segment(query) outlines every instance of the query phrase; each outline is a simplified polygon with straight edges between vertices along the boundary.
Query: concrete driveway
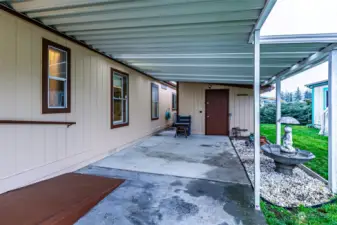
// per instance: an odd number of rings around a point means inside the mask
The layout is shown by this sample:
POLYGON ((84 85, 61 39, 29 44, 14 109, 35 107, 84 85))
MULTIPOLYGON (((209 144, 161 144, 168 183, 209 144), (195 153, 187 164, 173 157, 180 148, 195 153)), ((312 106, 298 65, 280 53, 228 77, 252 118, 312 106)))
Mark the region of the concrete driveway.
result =
POLYGON ((80 225, 106 224, 127 225, 195 225, 208 224, 212 225, 253 224, 263 225, 265 222, 262 214, 254 210, 253 192, 242 166, 228 138, 221 136, 209 136, 195 135, 186 139, 182 137, 174 138, 172 131, 165 131, 133 146, 127 148, 77 172, 103 176, 127 179, 122 185, 103 200, 76 223, 80 225))

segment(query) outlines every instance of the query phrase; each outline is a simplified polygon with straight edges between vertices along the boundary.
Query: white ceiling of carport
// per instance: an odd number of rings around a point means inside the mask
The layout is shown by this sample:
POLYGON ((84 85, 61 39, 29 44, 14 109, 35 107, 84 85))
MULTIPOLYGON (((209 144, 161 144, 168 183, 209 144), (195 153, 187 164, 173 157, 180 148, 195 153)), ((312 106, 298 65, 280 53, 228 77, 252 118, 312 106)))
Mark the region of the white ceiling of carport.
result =
MULTIPOLYGON (((97 49, 129 64, 156 78, 168 81, 190 81, 220 83, 253 84, 253 45, 248 43, 251 32, 254 28, 265 5, 266 0, 113 0, 32 0, 28 1, 10 3, 15 10, 26 14, 30 17, 38 19, 47 25, 55 27, 59 31, 83 41, 97 49)), ((272 44, 261 46, 261 80, 264 81, 281 72, 290 68, 300 60, 307 57, 328 45, 326 44, 272 44)))

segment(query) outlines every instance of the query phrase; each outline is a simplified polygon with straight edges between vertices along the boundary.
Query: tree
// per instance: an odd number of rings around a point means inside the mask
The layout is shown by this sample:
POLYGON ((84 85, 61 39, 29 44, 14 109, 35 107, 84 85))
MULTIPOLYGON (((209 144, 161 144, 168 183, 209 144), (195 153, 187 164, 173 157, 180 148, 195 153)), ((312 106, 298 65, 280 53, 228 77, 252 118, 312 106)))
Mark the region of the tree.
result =
POLYGON ((288 102, 291 102, 289 103, 293 102, 293 94, 294 93, 290 92, 288 94, 288 102))
POLYGON ((304 99, 309 100, 313 99, 312 98, 312 92, 310 90, 306 90, 304 93, 304 99))
POLYGON ((276 105, 274 104, 268 104, 261 108, 260 114, 260 118, 262 124, 263 123, 271 124, 276 122, 276 105))
POLYGON ((284 92, 284 101, 287 102, 288 102, 288 92, 286 92, 288 91, 284 92))
MULTIPOLYGON (((281 115, 285 117, 288 116, 292 117, 298 120, 302 125, 311 124, 311 102, 294 102, 292 103, 282 103, 281 106, 281 115)), ((268 104, 261 108, 261 123, 275 124, 276 118, 276 105, 274 104, 268 104)))
POLYGON ((281 94, 281 99, 285 101, 286 97, 285 94, 285 92, 281 91, 280 96, 281 94))
POLYGON ((285 92, 284 96, 285 94, 285 99, 284 100, 289 103, 293 101, 293 93, 291 92, 285 92))
POLYGON ((302 100, 302 94, 300 89, 298 88, 300 87, 298 87, 294 94, 294 101, 298 102, 302 100))

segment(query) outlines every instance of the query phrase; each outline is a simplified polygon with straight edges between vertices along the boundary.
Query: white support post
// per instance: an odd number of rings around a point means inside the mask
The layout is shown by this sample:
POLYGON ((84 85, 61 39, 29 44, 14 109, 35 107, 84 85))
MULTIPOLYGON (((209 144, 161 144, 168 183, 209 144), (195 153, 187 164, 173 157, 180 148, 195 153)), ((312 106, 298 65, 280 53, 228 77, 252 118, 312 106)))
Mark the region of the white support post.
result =
POLYGON ((254 158, 254 164, 255 168, 254 173, 254 181, 255 203, 255 209, 260 211, 260 30, 256 30, 254 34, 254 147, 255 151, 254 158))
POLYGON ((279 77, 277 77, 276 82, 276 144, 280 145, 281 143, 281 121, 280 123, 281 117, 281 78, 279 77))
POLYGON ((333 193, 337 193, 337 50, 331 50, 329 57, 329 73, 328 78, 329 82, 328 91, 328 105, 329 109, 328 119, 329 123, 328 127, 329 131, 329 135, 328 139, 329 145, 328 159, 329 167, 328 171, 329 185, 330 188, 333 193))

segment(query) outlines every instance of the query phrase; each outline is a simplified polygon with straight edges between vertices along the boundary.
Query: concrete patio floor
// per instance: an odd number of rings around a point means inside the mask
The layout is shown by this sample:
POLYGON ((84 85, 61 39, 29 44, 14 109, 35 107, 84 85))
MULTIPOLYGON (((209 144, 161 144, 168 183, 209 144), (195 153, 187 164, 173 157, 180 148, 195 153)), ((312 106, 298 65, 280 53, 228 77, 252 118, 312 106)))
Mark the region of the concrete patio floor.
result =
POLYGON ((186 139, 182 137, 174 138, 171 131, 166 131, 157 136, 154 136, 110 156, 96 163, 77 171, 80 173, 93 174, 101 176, 127 179, 122 185, 110 194, 75 224, 80 225, 101 225, 105 224, 128 225, 212 225, 252 224, 262 225, 266 223, 261 212, 255 211, 253 198, 254 194, 241 164, 228 138, 221 136, 209 136, 195 135, 186 139))
POLYGON ((94 164, 94 166, 119 169, 142 172, 202 179, 225 182, 232 182, 244 184, 250 184, 237 155, 228 137, 218 136, 192 135, 186 139, 183 137, 174 138, 174 131, 164 131, 156 136, 152 136, 146 140, 127 148, 94 164))

